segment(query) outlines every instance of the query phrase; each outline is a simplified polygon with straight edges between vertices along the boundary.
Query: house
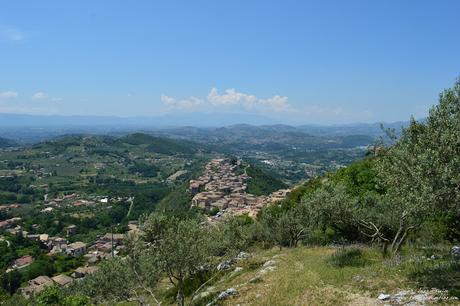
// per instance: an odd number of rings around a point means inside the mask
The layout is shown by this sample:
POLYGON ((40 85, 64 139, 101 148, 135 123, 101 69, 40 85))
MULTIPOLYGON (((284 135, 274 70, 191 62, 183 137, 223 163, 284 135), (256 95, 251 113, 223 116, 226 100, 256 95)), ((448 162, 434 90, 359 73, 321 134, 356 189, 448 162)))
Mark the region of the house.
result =
POLYGON ((26 238, 31 240, 34 241, 39 241, 40 239, 40 235, 38 234, 28 234, 26 237, 26 238))
POLYGON ((40 211, 43 213, 51 213, 54 209, 52 207, 48 207, 42 210, 40 211))
POLYGON ((101 241, 94 244, 90 247, 90 250, 94 251, 103 252, 111 252, 112 248, 112 243, 110 242, 105 242, 101 241))
POLYGON ((125 237, 125 235, 123 234, 118 234, 106 233, 100 240, 103 242, 112 242, 112 238, 113 239, 113 243, 117 245, 121 245, 122 244, 125 237))
POLYGON ((46 243, 48 242, 49 236, 48 234, 40 234, 39 237, 40 242, 47 244, 46 243))
POLYGON ((52 280, 57 284, 62 287, 66 286, 73 282, 73 278, 70 277, 63 274, 62 274, 52 277, 52 280))
POLYGON ((59 237, 50 237, 47 242, 46 244, 49 250, 51 250, 52 253, 56 253, 64 251, 67 247, 67 240, 63 238, 59 237))
POLYGON ((49 254, 51 255, 59 253, 62 253, 66 251, 67 249, 67 244, 59 244, 52 246, 50 251, 49 254))
POLYGON ((76 269, 72 275, 73 278, 82 278, 89 274, 93 273, 98 270, 98 267, 96 266, 87 266, 85 267, 80 267, 76 269))
POLYGON ((46 276, 38 276, 28 282, 28 286, 21 289, 22 294, 27 297, 31 295, 36 294, 40 292, 46 288, 46 287, 51 286, 55 283, 53 281, 50 277, 46 276))
POLYGON ((77 231, 77 226, 75 225, 70 225, 66 228, 66 232, 67 236, 75 235, 77 231))
POLYGON ((76 256, 84 255, 82 254, 86 253, 86 244, 82 242, 75 242, 70 244, 69 244, 66 249, 66 253, 69 255, 77 257, 76 256))
POLYGON ((9 227, 9 223, 6 221, 0 221, 0 230, 3 229, 7 229, 9 227))
POLYGON ((0 205, 0 211, 8 211, 8 210, 17 208, 20 206, 17 204, 11 204, 7 205, 0 205))
POLYGON ((13 218, 9 219, 0 222, 0 229, 7 229, 12 227, 17 224, 21 222, 22 219, 18 217, 13 218))
POLYGON ((98 254, 92 253, 87 253, 89 254, 85 254, 84 256, 87 261, 88 264, 94 264, 101 260, 101 258, 98 254))
POLYGON ((27 255, 16 259, 14 262, 13 267, 14 268, 20 269, 29 266, 34 261, 33 257, 29 255, 27 255))

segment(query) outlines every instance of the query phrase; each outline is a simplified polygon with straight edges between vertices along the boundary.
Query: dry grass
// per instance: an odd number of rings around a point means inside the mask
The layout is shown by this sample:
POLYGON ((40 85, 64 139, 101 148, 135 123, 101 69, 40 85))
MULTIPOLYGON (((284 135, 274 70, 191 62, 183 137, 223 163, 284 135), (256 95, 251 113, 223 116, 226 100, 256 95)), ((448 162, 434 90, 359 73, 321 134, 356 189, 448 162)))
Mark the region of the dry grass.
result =
MULTIPOLYGON (((211 292, 209 296, 200 301, 195 301, 194 305, 205 305, 212 300, 221 292, 229 288, 235 288, 239 294, 219 302, 216 305, 313 305, 383 305, 377 302, 377 296, 381 293, 388 293, 393 294, 406 289, 417 289, 420 285, 407 277, 407 264, 398 264, 383 259, 379 251, 371 248, 361 247, 359 254, 360 258, 357 265, 354 257, 350 262, 347 257, 342 261, 340 267, 336 266, 337 258, 349 252, 335 248, 321 247, 300 247, 293 249, 286 249, 256 250, 250 259, 238 263, 238 267, 244 269, 239 272, 228 271, 218 280, 202 291, 211 292), (273 262, 274 270, 261 275, 260 273, 267 261, 273 262)), ((166 280, 156 287, 159 298, 166 292, 170 286, 166 280)), ((163 305, 173 304, 173 299, 163 299, 163 305)))
POLYGON ((258 269, 254 271, 242 271, 238 276, 226 281, 224 280, 214 288, 218 291, 233 287, 238 290, 239 295, 225 301, 223 305, 356 305, 375 305, 378 293, 388 290, 394 291, 405 283, 406 279, 400 276, 396 270, 385 268, 378 253, 370 249, 362 250, 368 264, 364 266, 336 268, 328 264, 328 259, 336 250, 332 248, 312 248, 300 247, 295 249, 274 250, 258 252, 246 265, 252 262, 264 262, 271 259, 276 261, 276 270, 263 275, 260 281, 254 282, 249 282, 257 273, 258 269))

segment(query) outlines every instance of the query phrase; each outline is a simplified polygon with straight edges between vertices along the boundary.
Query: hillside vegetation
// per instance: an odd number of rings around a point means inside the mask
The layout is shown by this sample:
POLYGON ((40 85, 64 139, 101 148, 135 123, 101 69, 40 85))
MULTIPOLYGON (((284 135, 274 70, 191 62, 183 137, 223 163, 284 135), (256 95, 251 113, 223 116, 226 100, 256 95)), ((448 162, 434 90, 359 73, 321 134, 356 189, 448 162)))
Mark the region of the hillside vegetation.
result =
POLYGON ((248 184, 248 193, 250 193, 258 196, 263 195, 267 195, 275 191, 280 189, 287 188, 287 185, 277 178, 276 178, 274 174, 268 172, 263 170, 256 166, 250 166, 246 168, 246 172, 250 177, 248 184))

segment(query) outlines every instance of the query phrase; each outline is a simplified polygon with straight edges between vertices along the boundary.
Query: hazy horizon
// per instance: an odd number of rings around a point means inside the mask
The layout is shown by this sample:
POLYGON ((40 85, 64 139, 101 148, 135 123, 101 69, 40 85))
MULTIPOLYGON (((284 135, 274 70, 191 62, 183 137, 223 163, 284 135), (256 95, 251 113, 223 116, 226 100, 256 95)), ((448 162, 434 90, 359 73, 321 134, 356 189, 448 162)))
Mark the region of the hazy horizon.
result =
MULTIPOLYGON (((0 128, 11 127, 62 127, 66 126, 87 127, 95 127, 99 126, 123 128, 123 127, 154 128, 179 128, 184 127, 211 128, 232 126, 239 125, 260 126, 281 125, 297 127, 303 126, 320 127, 351 126, 369 126, 383 124, 387 124, 391 125, 407 123, 409 120, 392 121, 352 122, 319 123, 301 122, 286 122, 274 120, 261 116, 255 116, 248 114, 227 118, 227 114, 220 114, 216 116, 203 116, 203 114, 195 114, 195 116, 170 116, 166 115, 156 116, 129 116, 125 117, 119 116, 73 115, 44 115, 12 113, 0 113, 0 128)), ((422 121, 425 118, 415 118, 422 121)))

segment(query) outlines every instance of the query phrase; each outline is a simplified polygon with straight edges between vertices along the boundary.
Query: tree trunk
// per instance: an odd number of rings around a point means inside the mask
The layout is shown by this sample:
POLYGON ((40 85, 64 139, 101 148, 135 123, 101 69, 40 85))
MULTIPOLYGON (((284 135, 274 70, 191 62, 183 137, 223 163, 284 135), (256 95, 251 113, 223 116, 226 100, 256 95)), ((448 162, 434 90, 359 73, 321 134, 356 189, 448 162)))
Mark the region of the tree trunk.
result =
POLYGON ((388 241, 383 241, 383 246, 382 248, 383 256, 386 257, 388 253, 388 241))
POLYGON ((185 301, 183 291, 183 284, 181 279, 178 283, 177 290, 177 294, 176 298, 177 304, 179 306, 183 306, 185 305, 185 301))
POLYGON ((397 243, 395 247, 396 248, 392 250, 394 254, 398 253, 399 252, 401 247, 407 236, 408 232, 411 229, 407 228, 409 229, 406 229, 404 233, 400 239, 397 243))

